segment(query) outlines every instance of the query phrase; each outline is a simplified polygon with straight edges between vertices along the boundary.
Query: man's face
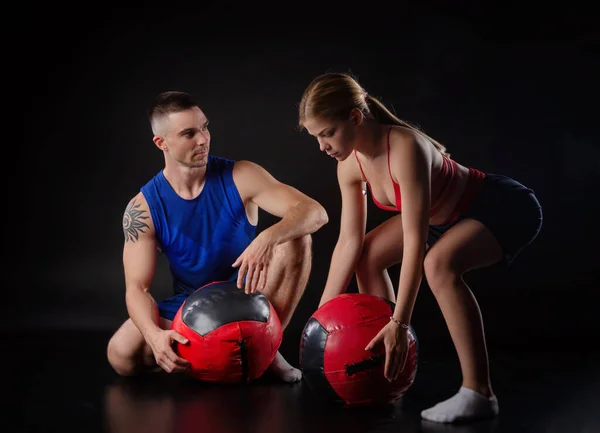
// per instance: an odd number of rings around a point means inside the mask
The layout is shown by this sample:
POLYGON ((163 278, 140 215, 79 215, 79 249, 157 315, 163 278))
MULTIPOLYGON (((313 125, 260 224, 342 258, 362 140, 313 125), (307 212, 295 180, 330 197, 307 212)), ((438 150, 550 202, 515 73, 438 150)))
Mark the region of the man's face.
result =
POLYGON ((208 119, 199 107, 194 107, 187 110, 168 114, 166 121, 166 132, 164 136, 163 134, 160 148, 165 151, 175 160, 181 164, 188 167, 202 167, 207 165, 208 157, 210 146, 210 133, 208 129, 208 119))

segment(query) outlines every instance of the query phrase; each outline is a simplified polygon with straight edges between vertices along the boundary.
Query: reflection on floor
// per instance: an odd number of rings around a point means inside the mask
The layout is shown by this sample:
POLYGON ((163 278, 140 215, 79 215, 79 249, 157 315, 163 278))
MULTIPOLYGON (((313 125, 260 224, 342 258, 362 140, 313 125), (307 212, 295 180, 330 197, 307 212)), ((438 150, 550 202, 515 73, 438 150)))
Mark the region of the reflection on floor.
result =
MULTIPOLYGON (((545 352, 530 350, 498 351, 490 348, 491 367, 495 391, 499 399, 501 412, 497 419, 457 426, 432 423, 420 420, 420 410, 452 395, 460 385, 458 365, 453 353, 430 353, 421 356, 415 382, 399 402, 388 407, 350 410, 327 406, 302 382, 292 385, 280 383, 267 375, 249 385, 220 386, 201 383, 185 375, 162 374, 144 378, 120 378, 112 371, 105 358, 105 346, 109 335, 104 333, 45 332, 40 334, 4 335, 2 345, 6 392, 11 401, 5 407, 7 417, 15 418, 11 432, 97 432, 130 433, 205 432, 315 433, 322 432, 431 432, 590 433, 600 431, 600 352, 595 348, 586 353, 566 352, 561 346, 545 352)), ((288 348, 291 358, 295 352, 288 348)))

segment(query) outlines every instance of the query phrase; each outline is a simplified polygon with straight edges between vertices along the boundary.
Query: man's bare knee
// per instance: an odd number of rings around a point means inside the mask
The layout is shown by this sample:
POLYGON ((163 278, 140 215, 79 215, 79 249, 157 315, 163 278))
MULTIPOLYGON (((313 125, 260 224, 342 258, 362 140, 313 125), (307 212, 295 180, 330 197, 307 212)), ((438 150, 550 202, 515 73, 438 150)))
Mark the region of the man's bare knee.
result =
MULTIPOLYGON (((122 376, 129 376, 137 374, 141 371, 153 364, 153 357, 152 352, 138 329, 129 318, 115 333, 109 341, 107 347, 107 358, 109 363, 118 374, 122 376)), ((163 318, 159 325, 164 329, 169 326, 170 322, 166 322, 163 318)))
POLYGON ((135 356, 130 347, 129 348, 117 332, 109 341, 107 348, 107 358, 109 363, 115 371, 118 374, 122 376, 133 376, 136 372, 136 363, 135 356))
POLYGON ((301 237, 291 240, 279 246, 276 252, 277 256, 281 260, 287 265, 293 265, 297 266, 305 263, 305 261, 310 259, 312 251, 312 238, 309 234, 301 237))
POLYGON ((305 235, 300 237, 293 240, 292 243, 294 243, 301 252, 310 251, 310 250, 312 246, 312 236, 310 235, 305 235))

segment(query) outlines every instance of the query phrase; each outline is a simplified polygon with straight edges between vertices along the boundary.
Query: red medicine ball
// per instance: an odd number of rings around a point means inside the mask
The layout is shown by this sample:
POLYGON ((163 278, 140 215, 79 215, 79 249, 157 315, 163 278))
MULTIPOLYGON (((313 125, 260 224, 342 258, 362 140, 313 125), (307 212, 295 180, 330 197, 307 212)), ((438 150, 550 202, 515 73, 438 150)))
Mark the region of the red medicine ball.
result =
POLYGON ((198 289, 185 300, 173 319, 171 328, 187 338, 189 342, 184 345, 175 342, 175 351, 192 364, 188 374, 200 380, 210 382, 231 383, 248 382, 260 377, 274 360, 282 340, 282 328, 278 316, 269 300, 259 292, 247 294, 241 289, 237 288, 235 281, 213 282, 198 289))
POLYGON ((384 377, 385 349, 383 343, 371 351, 366 351, 365 347, 390 320, 395 306, 392 302, 383 298, 366 294, 344 293, 333 298, 324 304, 310 317, 303 330, 300 345, 300 362, 305 381, 316 394, 334 403, 347 407, 395 403, 414 382, 417 366, 417 340, 413 329, 409 326, 408 335, 408 354, 404 369, 392 383, 384 377))

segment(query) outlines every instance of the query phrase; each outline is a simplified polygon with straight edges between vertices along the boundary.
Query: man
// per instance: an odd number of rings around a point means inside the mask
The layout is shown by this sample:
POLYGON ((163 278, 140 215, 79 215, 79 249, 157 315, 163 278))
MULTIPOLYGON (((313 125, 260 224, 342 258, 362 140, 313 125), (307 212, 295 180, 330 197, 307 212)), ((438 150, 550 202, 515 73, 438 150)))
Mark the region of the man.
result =
MULTIPOLYGON (((311 267, 311 234, 328 222, 327 212, 319 203, 292 187, 278 181, 259 165, 249 161, 234 161, 210 155, 210 136, 207 117, 188 93, 171 91, 158 95, 148 112, 155 145, 164 153, 165 165, 128 203, 123 216, 124 243, 123 258, 126 287, 126 304, 129 317, 108 342, 107 357, 114 370, 122 376, 157 370, 157 365, 169 373, 185 371, 190 363, 177 355, 171 346, 175 342, 188 344, 185 338, 170 328, 173 317, 187 296, 204 285, 214 281, 237 280, 237 286, 248 294, 259 290, 270 300, 278 314, 283 328, 288 324, 307 283, 311 267), (167 256, 174 282, 175 296, 157 303, 150 293, 159 249, 167 256), (255 236, 259 208, 282 219, 255 236)), ((299 381, 302 373, 290 365, 279 352, 268 371, 287 382, 299 381)))

